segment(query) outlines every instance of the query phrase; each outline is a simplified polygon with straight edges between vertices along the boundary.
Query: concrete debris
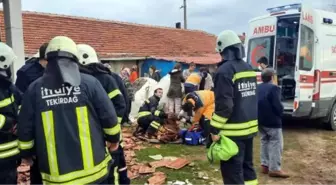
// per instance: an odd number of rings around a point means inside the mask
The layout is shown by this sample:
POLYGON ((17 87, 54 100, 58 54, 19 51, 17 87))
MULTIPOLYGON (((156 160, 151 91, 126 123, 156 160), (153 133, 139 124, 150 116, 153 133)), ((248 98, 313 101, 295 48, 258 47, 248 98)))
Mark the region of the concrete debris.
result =
POLYGON ((178 180, 173 182, 171 181, 168 182, 167 185, 193 185, 192 182, 191 184, 187 178, 185 181, 178 181, 178 180))
POLYGON ((196 163, 192 162, 187 166, 194 167, 196 165, 194 164, 196 163))
POLYGON ((150 158, 155 160, 158 161, 163 159, 163 156, 159 154, 157 155, 148 156, 150 157, 150 158))
POLYGON ((171 156, 166 156, 168 157, 164 157, 163 160, 168 160, 173 161, 179 159, 177 157, 171 156))
POLYGON ((198 172, 198 178, 206 180, 210 179, 209 178, 208 174, 204 172, 198 172))

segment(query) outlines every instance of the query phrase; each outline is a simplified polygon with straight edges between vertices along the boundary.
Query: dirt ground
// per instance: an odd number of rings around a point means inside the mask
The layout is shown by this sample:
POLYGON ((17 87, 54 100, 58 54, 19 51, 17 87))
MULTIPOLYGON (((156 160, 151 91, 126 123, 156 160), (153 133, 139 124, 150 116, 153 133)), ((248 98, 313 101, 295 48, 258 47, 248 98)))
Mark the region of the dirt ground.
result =
MULTIPOLYGON (((328 131, 324 129, 322 125, 317 124, 313 122, 303 121, 298 122, 292 121, 286 121, 284 129, 284 140, 285 142, 283 158, 283 169, 291 174, 291 178, 282 180, 271 178, 261 174, 258 168, 260 182, 264 184, 336 184, 336 132, 328 131)), ((258 163, 256 163, 257 168, 258 163)))
MULTIPOLYGON (((322 126, 312 122, 304 121, 286 121, 284 128, 284 138, 283 169, 292 176, 287 179, 281 179, 271 178, 265 175, 260 172, 260 146, 259 137, 256 137, 254 143, 254 162, 260 184, 336 184, 336 132, 329 131, 325 130, 322 126)), ((195 163, 195 167, 186 167, 180 170, 175 171, 164 169, 157 170, 167 174, 167 181, 181 180, 188 179, 194 184, 222 184, 222 179, 219 170, 218 164, 214 164, 210 165, 205 156, 206 152, 203 146, 193 147, 182 145, 161 145, 160 149, 149 145, 146 149, 140 150, 135 157, 140 161, 145 162, 151 160, 147 156, 152 155, 161 154, 165 156, 170 156, 185 157, 191 160, 195 163), (202 180, 196 176, 200 172, 205 172, 209 176, 209 180, 202 180)), ((144 176, 134 180, 131 184, 143 184, 147 181, 148 177, 144 176)))

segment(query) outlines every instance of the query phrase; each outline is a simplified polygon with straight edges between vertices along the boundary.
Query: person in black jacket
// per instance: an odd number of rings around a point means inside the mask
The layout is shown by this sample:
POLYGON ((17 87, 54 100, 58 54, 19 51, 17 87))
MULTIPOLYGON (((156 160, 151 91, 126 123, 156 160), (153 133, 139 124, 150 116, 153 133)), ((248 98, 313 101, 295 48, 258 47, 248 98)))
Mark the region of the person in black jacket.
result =
MULTIPOLYGON (((91 46, 84 44, 78 44, 77 46, 80 58, 79 60, 81 72, 89 74, 97 78, 102 85, 112 102, 116 111, 118 118, 118 123, 120 128, 121 121, 126 111, 126 103, 124 98, 115 80, 111 75, 111 71, 100 62, 97 55, 95 50, 91 46)), ((124 152, 122 146, 122 137, 120 141, 120 145, 117 151, 110 152, 115 164, 111 165, 111 172, 108 179, 109 183, 114 184, 130 184, 130 180, 127 176, 127 170, 124 156, 124 152)))
POLYGON ((122 119, 121 124, 127 123, 130 122, 129 117, 129 115, 131 111, 131 105, 133 98, 130 98, 130 96, 127 91, 127 89, 122 78, 117 74, 113 72, 111 70, 111 66, 107 63, 106 63, 103 65, 109 69, 110 69, 111 73, 111 75, 115 80, 121 93, 123 96, 126 103, 126 111, 122 119))
MULTIPOLYGON (((0 42, 0 83, 0 180, 1 184, 17 184, 17 168, 19 157, 19 145, 15 131, 16 123, 17 123, 19 107, 21 103, 21 94, 19 90, 12 84, 11 79, 11 72, 10 67, 16 59, 14 52, 9 46, 2 42, 0 42)), ((24 143, 21 143, 21 146, 24 147, 24 143)))
POLYGON ((159 102, 162 96, 163 92, 164 91, 160 88, 159 88, 154 91, 154 95, 144 102, 142 106, 139 108, 138 117, 138 127, 136 133, 136 134, 140 133, 143 134, 147 133, 147 136, 150 138, 156 134, 160 127, 163 123, 163 118, 164 118, 168 117, 166 113, 158 109, 159 102))
POLYGON ((261 158, 262 172, 272 177, 279 177, 286 178, 290 176, 281 170, 281 159, 283 146, 282 123, 283 106, 281 102, 281 93, 280 88, 272 83, 273 77, 275 73, 273 69, 267 68, 262 71, 262 79, 263 83, 258 85, 257 91, 258 99, 258 115, 259 131, 261 138, 261 158))
POLYGON ((222 58, 214 78, 215 110, 210 123, 210 131, 212 135, 211 139, 215 142, 220 140, 222 135, 233 141, 238 147, 238 154, 232 157, 228 160, 222 160, 220 164, 223 178, 225 184, 240 184, 257 185, 258 181, 253 164, 253 138, 257 135, 258 129, 257 99, 256 94, 257 83, 256 74, 250 65, 243 60, 245 56, 243 46, 240 39, 236 33, 230 30, 225 30, 218 35, 216 47, 222 58))
POLYGON ((17 79, 15 84, 20 90, 20 91, 24 93, 32 82, 43 75, 45 67, 46 67, 47 63, 47 61, 45 57, 45 52, 48 45, 48 43, 44 43, 39 49, 39 58, 31 58, 33 59, 27 61, 25 65, 20 68, 17 72, 17 79))
POLYGON ((24 95, 18 123, 18 135, 22 160, 27 161, 31 164, 31 158, 36 154, 39 160, 39 168, 41 172, 43 184, 107 184, 108 177, 113 160, 109 153, 118 149, 121 130, 113 104, 99 81, 91 75, 80 73, 78 66, 79 64, 79 57, 76 43, 68 37, 61 36, 57 36, 50 41, 46 51, 48 62, 44 75, 31 84, 24 95))

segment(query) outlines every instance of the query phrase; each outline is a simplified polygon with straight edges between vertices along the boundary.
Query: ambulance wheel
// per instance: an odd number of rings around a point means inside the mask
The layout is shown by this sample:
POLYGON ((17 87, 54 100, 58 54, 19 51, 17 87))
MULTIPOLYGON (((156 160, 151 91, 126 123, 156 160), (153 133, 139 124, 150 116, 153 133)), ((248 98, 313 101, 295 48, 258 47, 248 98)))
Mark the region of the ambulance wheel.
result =
POLYGON ((336 131, 336 102, 333 106, 332 111, 331 109, 330 117, 329 122, 328 120, 326 127, 327 125, 328 130, 336 131))

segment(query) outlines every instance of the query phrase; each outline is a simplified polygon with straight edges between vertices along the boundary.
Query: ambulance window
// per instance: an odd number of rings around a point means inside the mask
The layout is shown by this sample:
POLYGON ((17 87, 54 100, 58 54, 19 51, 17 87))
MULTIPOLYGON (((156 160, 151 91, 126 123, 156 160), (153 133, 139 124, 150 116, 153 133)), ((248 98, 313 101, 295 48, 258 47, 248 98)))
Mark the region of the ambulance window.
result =
POLYGON ((257 61, 262 57, 266 57, 269 61, 269 66, 273 66, 273 60, 274 40, 274 36, 270 36, 268 37, 264 37, 256 38, 249 40, 248 49, 247 62, 252 65, 252 67, 256 68, 259 66, 258 65, 257 61))
POLYGON ((300 42, 299 69, 302 70, 310 71, 312 68, 313 64, 313 60, 314 42, 314 34, 313 30, 308 27, 304 25, 301 25, 301 37, 300 42))

